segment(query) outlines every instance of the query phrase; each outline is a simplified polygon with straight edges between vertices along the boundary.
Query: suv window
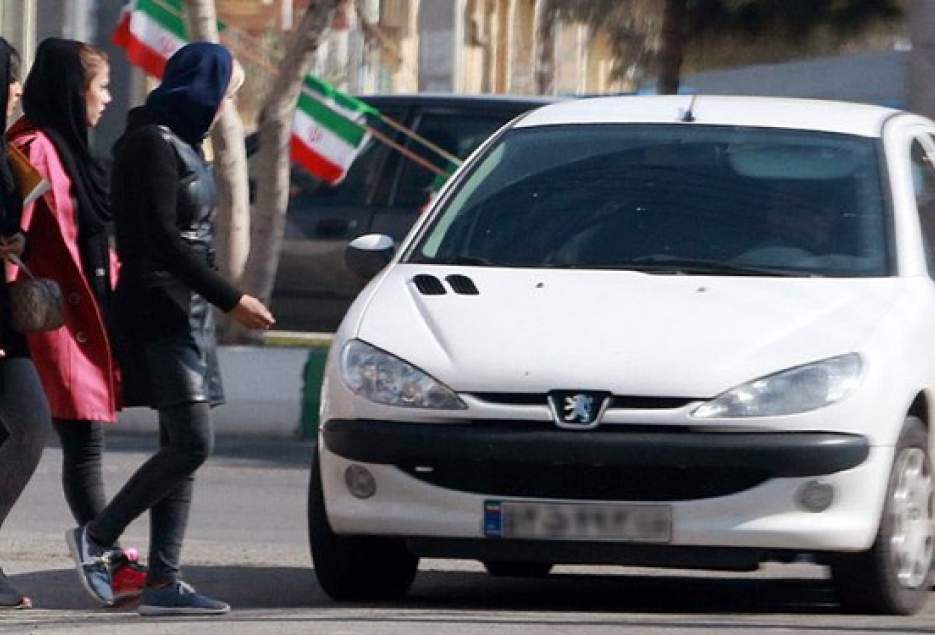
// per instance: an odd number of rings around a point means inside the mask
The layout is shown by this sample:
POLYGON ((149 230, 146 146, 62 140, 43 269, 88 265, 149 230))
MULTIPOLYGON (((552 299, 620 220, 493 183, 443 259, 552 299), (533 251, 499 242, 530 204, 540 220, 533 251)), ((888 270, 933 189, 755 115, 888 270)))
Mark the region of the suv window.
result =
MULTIPOLYGON (((494 117, 473 114, 454 115, 442 113, 426 113, 419 120, 416 132, 441 148, 461 159, 465 158, 511 117, 508 116, 494 117)), ((413 161, 404 160, 401 175, 394 200, 394 206, 415 209, 426 203, 432 188, 436 175, 413 161)), ((441 168, 455 166, 444 166, 444 159, 429 150, 409 144, 420 155, 441 168)))
POLYGON ((919 216, 923 242, 929 275, 935 278, 935 170, 922 144, 917 139, 911 146, 911 159, 913 183, 917 208, 919 216))
POLYGON ((436 217, 409 257, 414 262, 523 267, 623 269, 663 273, 753 273, 765 275, 888 276, 886 213, 876 144, 863 137, 806 131, 707 126, 594 124, 512 129, 493 146, 436 217))

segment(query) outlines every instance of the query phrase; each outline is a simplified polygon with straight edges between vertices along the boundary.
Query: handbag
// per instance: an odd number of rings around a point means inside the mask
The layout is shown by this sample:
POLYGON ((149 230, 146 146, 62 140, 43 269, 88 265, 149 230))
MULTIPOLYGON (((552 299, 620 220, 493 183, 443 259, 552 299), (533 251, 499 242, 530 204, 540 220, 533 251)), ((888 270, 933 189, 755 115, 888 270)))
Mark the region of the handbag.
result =
POLYGON ((11 321, 14 329, 22 333, 38 332, 59 329, 64 323, 64 304, 62 291, 57 282, 51 279, 35 277, 18 256, 9 253, 8 257, 11 262, 25 272, 27 276, 8 285, 10 304, 11 321))

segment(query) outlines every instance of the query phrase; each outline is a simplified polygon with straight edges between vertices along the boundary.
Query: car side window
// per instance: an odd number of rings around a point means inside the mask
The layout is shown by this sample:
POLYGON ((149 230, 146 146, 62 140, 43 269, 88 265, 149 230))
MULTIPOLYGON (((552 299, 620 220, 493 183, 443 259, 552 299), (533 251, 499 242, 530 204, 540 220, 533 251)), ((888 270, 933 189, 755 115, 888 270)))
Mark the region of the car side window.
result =
MULTIPOLYGON (((441 113, 425 113, 420 120, 416 129, 419 134, 438 146, 461 159, 465 158, 494 132, 509 119, 510 115, 495 117, 473 114, 452 115, 441 113)), ((417 209, 426 203, 433 188, 436 178, 434 173, 411 160, 404 160, 402 170, 393 205, 399 207, 417 209)), ((455 166, 446 166, 444 159, 429 150, 409 144, 419 155, 441 168, 447 167, 453 170, 455 166)))
POLYGON ((916 204, 919 215, 921 231, 929 275, 935 278, 935 169, 932 164, 932 160, 920 141, 914 140, 911 149, 911 165, 916 204))

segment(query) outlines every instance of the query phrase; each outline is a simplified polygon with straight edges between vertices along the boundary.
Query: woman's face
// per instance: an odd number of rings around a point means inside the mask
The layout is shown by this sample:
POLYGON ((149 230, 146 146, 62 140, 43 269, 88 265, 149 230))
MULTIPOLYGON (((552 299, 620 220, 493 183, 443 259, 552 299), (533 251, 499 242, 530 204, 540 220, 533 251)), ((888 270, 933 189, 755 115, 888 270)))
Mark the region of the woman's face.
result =
POLYGON ((109 65, 103 62, 97 69, 89 83, 86 93, 86 101, 87 123, 89 127, 95 127, 98 123, 107 105, 111 102, 112 98, 109 89, 109 65))
POLYGON ((8 117, 12 116, 22 95, 23 89, 22 85, 19 80, 14 80, 9 85, 6 115, 8 117))

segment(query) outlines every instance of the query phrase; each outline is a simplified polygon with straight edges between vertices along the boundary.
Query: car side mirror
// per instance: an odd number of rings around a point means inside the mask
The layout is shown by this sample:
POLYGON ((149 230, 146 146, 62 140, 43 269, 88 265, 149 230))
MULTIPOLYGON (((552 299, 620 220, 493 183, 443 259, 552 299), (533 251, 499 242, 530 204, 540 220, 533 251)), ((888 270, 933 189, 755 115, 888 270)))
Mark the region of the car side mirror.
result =
POLYGON ((349 269, 359 276, 364 279, 370 279, 385 267, 393 258, 396 246, 394 240, 389 236, 382 234, 369 234, 358 237, 349 243, 345 251, 345 261, 349 269))

